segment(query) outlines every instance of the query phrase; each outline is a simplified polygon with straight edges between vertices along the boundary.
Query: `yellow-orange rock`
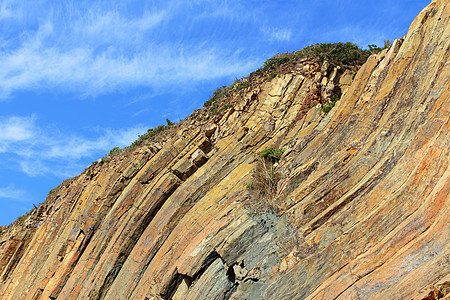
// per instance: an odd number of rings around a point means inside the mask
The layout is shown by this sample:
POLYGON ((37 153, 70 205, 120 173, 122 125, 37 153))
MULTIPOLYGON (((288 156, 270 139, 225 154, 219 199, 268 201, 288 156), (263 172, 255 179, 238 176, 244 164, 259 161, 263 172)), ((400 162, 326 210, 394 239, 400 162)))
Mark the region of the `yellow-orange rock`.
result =
POLYGON ((92 165, 86 171, 51 191, 46 201, 22 223, 3 230, 0 236, 0 299, 421 299, 449 297, 450 216, 450 63, 450 6, 446 0, 435 0, 415 19, 405 37, 397 40, 389 49, 371 56, 352 81, 352 72, 305 58, 294 70, 236 93, 228 109, 205 120, 186 119, 170 139, 92 165), (270 147, 286 150, 273 168, 279 178, 272 199, 256 198, 252 188, 259 154, 270 147), (343 93, 342 98, 327 115, 321 111, 321 102, 336 85, 343 93))

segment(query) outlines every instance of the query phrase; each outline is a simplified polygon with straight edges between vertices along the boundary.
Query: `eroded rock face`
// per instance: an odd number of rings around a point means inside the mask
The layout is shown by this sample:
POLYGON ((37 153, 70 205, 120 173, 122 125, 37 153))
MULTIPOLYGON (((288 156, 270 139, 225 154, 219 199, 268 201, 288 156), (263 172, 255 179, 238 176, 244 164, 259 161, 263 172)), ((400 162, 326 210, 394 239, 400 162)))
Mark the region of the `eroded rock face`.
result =
POLYGON ((414 21, 406 37, 395 41, 391 48, 371 57, 358 72, 353 82, 350 71, 306 59, 290 73, 280 75, 235 97, 232 108, 199 124, 195 121, 184 121, 178 134, 161 144, 153 144, 89 167, 83 174, 66 182, 50 193, 46 201, 21 225, 6 229, 0 234, 0 294, 3 299, 409 299, 435 299, 449 294, 450 214, 449 122, 450 94, 449 80, 450 6, 443 0, 431 3, 414 21), (279 178, 272 199, 256 198, 252 188, 257 157, 262 151, 271 147, 286 150, 273 167, 279 178), (336 91, 343 97, 327 115, 321 111, 321 104, 336 91))

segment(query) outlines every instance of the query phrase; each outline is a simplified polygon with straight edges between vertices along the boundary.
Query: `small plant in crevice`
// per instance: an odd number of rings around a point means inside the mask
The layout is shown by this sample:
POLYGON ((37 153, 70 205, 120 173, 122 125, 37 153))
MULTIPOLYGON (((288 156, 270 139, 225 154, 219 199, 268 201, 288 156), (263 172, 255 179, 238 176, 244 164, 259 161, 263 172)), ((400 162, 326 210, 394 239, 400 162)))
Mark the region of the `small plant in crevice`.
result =
POLYGON ((286 151, 281 149, 268 148, 261 153, 261 157, 265 159, 273 162, 273 163, 279 160, 284 152, 286 151))
POLYGON ((254 182, 249 182, 251 183, 247 184, 246 189, 253 191, 255 187, 254 182))
POLYGON ((331 110, 340 99, 338 96, 334 95, 335 96, 332 96, 330 101, 322 106, 322 111, 326 114, 331 110))
POLYGON ((252 181, 245 187, 249 192, 250 196, 247 200, 247 207, 256 213, 264 213, 269 211, 278 212, 279 206, 277 198, 278 194, 278 183, 281 179, 281 174, 277 169, 277 164, 285 150, 270 148, 263 151, 260 155, 256 156, 256 164, 252 174, 252 181))

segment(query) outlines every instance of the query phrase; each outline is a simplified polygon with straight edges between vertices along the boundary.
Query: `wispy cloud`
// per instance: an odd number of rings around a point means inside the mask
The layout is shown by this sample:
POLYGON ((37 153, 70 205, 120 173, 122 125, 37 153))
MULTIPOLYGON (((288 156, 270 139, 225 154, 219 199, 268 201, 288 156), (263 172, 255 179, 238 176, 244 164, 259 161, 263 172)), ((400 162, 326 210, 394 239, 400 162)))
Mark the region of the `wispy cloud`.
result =
MULTIPOLYGON (((168 85, 181 84, 191 84, 197 81, 212 79, 248 72, 257 65, 256 60, 247 60, 244 64, 238 50, 225 49, 205 38, 201 43, 186 42, 165 37, 164 22, 172 22, 177 12, 169 13, 166 7, 154 7, 147 9, 140 15, 131 17, 124 9, 117 8, 117 4, 106 9, 94 3, 86 7, 74 4, 62 7, 45 3, 51 8, 47 14, 39 15, 34 21, 17 21, 9 33, 10 38, 5 40, 5 47, 0 48, 0 98, 8 98, 16 91, 23 90, 59 88, 87 96, 94 96, 115 91, 119 89, 147 86, 157 89, 168 85)), ((0 5, 0 12, 4 19, 11 13, 24 14, 24 6, 12 8, 0 5)), ((227 8, 228 15, 233 15, 232 10, 227 8)), ((179 4, 181 1, 171 1, 179 4)))
POLYGON ((245 72, 257 63, 253 61, 242 64, 237 63, 237 58, 221 56, 220 50, 211 49, 207 51, 201 50, 195 53, 187 55, 172 53, 163 48, 156 53, 146 52, 131 58, 116 55, 106 52, 99 56, 95 56, 91 50, 79 48, 66 52, 60 52, 56 49, 48 49, 44 51, 36 51, 29 49, 23 49, 7 57, 5 61, 0 63, 0 97, 7 97, 16 90, 45 87, 50 88, 64 87, 75 91, 82 91, 83 95, 93 96, 126 87, 135 87, 141 85, 159 87, 171 84, 184 83, 232 75, 238 72, 245 72))
POLYGON ((2 144, 5 148, 7 143, 17 141, 26 140, 32 138, 34 134, 33 117, 11 117, 7 118, 0 118, 0 149, 2 148, 2 144))
POLYGON ((266 37, 269 41, 289 41, 291 40, 292 32, 290 29, 270 28, 271 29, 267 29, 263 30, 264 33, 266 37))
POLYGON ((10 185, 6 187, 0 187, 0 198, 15 200, 22 202, 27 202, 28 198, 28 197, 27 193, 23 190, 19 189, 12 185, 10 185))
POLYGON ((11 6, 14 4, 9 1, 2 1, 0 4, 0 20, 4 19, 8 19, 14 16, 11 6))
POLYGON ((4 123, 0 127, 0 152, 3 156, 3 160, 7 159, 29 176, 35 176, 47 174, 51 174, 62 177, 74 176, 84 168, 80 160, 90 157, 94 159, 107 153, 111 148, 128 146, 133 141, 138 138, 138 135, 145 133, 147 127, 141 126, 137 126, 121 130, 101 129, 90 132, 85 136, 66 134, 60 132, 54 129, 46 128, 40 128, 33 117, 15 117, 2 118, 4 123))
POLYGON ((57 141, 55 138, 45 137, 43 141, 44 146, 47 148, 47 151, 41 154, 42 158, 47 159, 58 159, 75 160, 92 155, 92 153, 100 151, 106 151, 116 146, 122 147, 127 146, 133 141, 137 139, 139 133, 145 133, 145 128, 141 126, 121 130, 110 130, 106 129, 102 130, 96 138, 92 139, 74 136, 65 138, 63 143, 59 140, 60 136, 57 141))

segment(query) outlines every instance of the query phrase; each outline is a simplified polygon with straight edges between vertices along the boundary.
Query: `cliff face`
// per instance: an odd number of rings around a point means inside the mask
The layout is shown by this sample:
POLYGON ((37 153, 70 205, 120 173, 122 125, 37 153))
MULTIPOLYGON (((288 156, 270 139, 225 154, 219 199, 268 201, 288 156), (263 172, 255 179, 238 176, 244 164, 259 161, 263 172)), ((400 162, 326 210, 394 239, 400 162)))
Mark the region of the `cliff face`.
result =
POLYGON ((450 88, 449 84, 450 6, 446 0, 432 2, 414 21, 406 37, 395 41, 390 48, 370 57, 352 80, 352 71, 307 59, 299 61, 292 71, 252 85, 232 95, 231 105, 221 114, 193 116, 182 122, 169 140, 140 147, 132 153, 114 156, 111 160, 92 165, 83 173, 51 191, 46 201, 21 224, 10 227, 0 235, 0 293, 2 299, 369 299, 426 299, 430 295, 441 297, 450 292, 450 205, 449 130, 450 88), (320 104, 336 90, 343 97, 328 114, 322 112, 320 104), (262 152, 269 148, 285 150, 283 154, 259 158, 262 152))

